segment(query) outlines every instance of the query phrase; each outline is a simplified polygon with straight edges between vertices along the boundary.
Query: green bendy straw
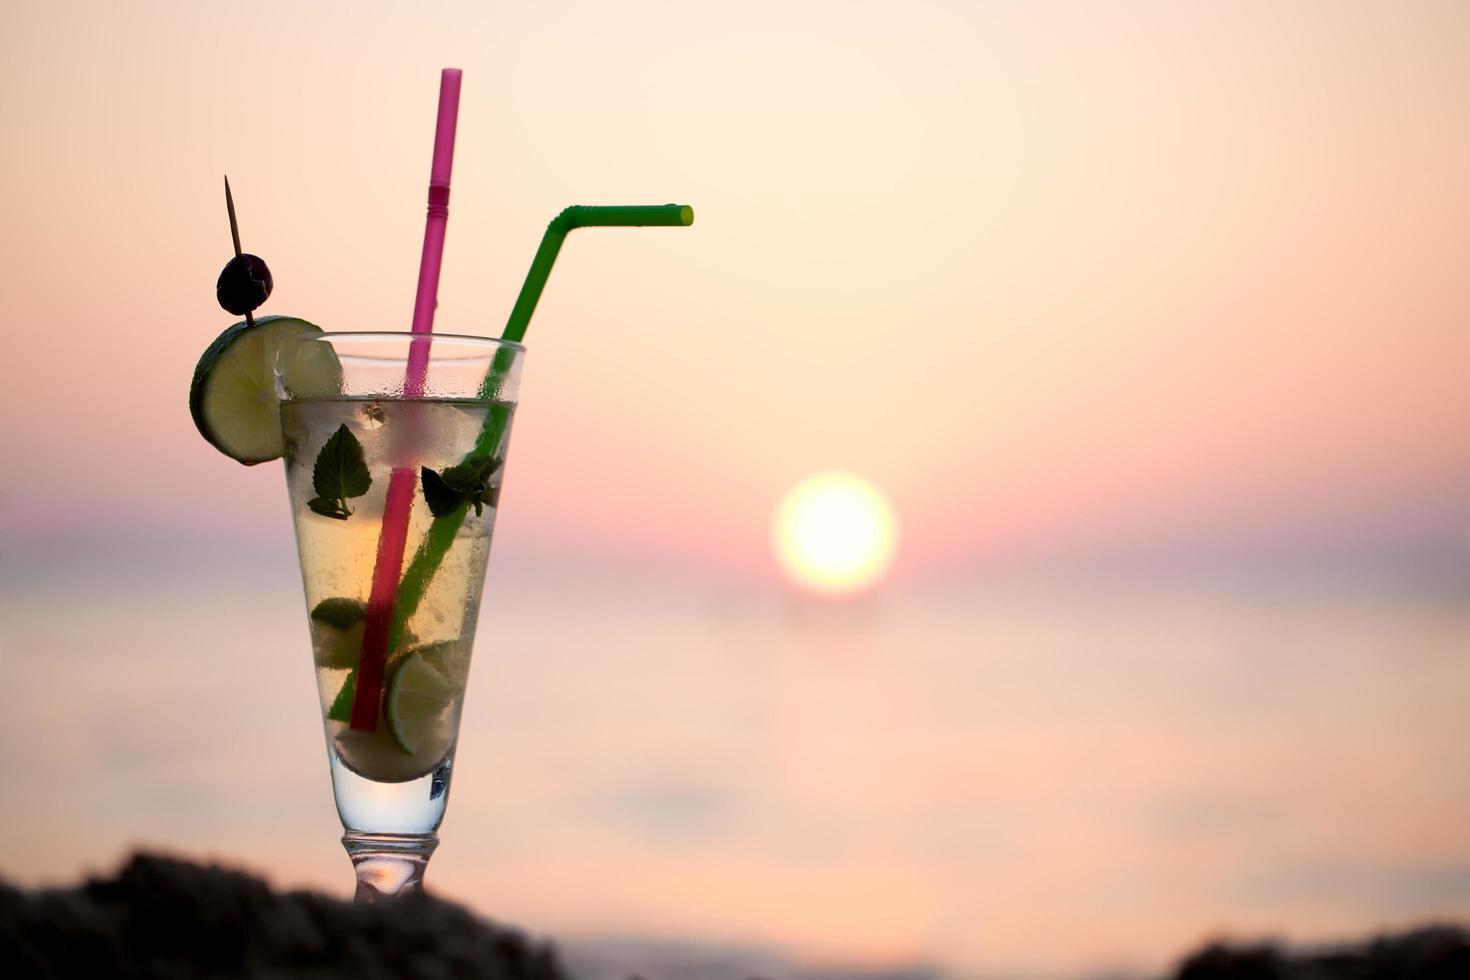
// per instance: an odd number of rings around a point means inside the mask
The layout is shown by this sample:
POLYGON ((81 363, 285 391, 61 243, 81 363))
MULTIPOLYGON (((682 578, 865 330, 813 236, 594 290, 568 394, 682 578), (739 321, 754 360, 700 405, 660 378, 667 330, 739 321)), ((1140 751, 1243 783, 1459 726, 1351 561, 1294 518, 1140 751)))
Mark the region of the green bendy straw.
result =
MULTIPOLYGON (((549 223, 507 322, 501 339, 521 343, 567 233, 580 227, 690 226, 695 218, 691 206, 670 204, 638 206, 569 206, 549 223)), ((396 649, 402 639, 404 624, 415 614, 427 586, 441 564, 469 510, 466 505, 449 515, 434 519, 399 584, 390 630, 388 650, 396 649)), ((501 439, 510 414, 506 406, 496 405, 490 411, 470 457, 493 452, 501 439)), ((480 398, 492 398, 514 356, 505 350, 498 352, 480 388, 480 398)), ((355 669, 329 709, 328 718, 345 721, 351 708, 356 674, 355 669)))
MULTIPOLYGON (((572 206, 563 210, 548 225, 508 319, 501 339, 521 343, 567 233, 581 227, 690 226, 694 219, 693 209, 685 204, 635 206, 572 206)), ((402 634, 403 624, 415 613, 426 589, 465 518, 468 508, 463 506, 455 513, 433 520, 400 583, 392 626, 392 641, 395 645, 402 634)), ((494 406, 470 455, 492 454, 500 441, 510 413, 506 406, 494 406)), ((498 352, 481 388, 481 397, 491 397, 514 357, 507 351, 498 352)))

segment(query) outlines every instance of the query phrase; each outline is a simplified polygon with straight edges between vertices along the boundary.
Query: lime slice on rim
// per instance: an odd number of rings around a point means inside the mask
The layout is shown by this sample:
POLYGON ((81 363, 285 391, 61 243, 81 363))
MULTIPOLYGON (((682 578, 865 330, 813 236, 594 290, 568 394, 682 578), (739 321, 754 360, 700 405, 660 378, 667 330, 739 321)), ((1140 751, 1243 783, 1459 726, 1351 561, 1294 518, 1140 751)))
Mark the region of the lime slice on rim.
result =
POLYGON ((390 734, 402 750, 412 755, 436 732, 445 713, 463 689, 431 664, 421 653, 413 652, 404 657, 392 674, 385 697, 384 714, 390 734))
MULTIPOLYGON (((190 391, 190 412, 202 436, 223 453, 247 466, 279 458, 285 450, 274 378, 278 353, 303 335, 321 333, 321 328, 301 319, 282 316, 262 316, 252 324, 240 322, 227 329, 205 350, 196 367, 190 391)), ((339 391, 341 367, 328 344, 309 344, 292 353, 289 349, 281 364, 289 387, 298 395, 331 395, 339 391)))

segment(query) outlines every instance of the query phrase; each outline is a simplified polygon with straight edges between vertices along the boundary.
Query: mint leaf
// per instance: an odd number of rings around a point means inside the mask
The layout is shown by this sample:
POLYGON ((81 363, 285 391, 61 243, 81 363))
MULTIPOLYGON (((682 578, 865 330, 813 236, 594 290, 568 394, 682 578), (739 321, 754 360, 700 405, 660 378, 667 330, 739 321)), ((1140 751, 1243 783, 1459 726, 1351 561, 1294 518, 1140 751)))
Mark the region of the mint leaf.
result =
POLYGON ((352 513, 340 501, 317 497, 308 501, 308 508, 321 515, 345 521, 352 513))
POLYGON ((421 467, 421 481, 425 500, 434 518, 445 517, 455 512, 464 504, 465 498, 458 492, 450 487, 438 473, 427 467, 421 467))
POLYGON ((319 496, 330 499, 339 499, 359 497, 367 493, 372 481, 365 462, 362 446, 344 422, 324 444, 318 455, 313 468, 313 487, 319 496))
POLYGON ((468 494, 482 492, 486 489, 489 478, 501 467, 503 460, 499 457, 471 456, 460 463, 443 471, 443 480, 451 487, 457 491, 468 494))
POLYGON ((311 619, 343 631, 350 629, 366 617, 366 605, 361 600, 341 597, 335 597, 322 600, 310 613, 311 619))
POLYGON ((346 504, 347 499, 362 496, 368 492, 372 482, 360 443, 344 422, 324 444, 319 452, 313 467, 313 487, 318 496, 308 501, 308 507, 319 515, 345 521, 353 512, 346 504))
POLYGON ((504 460, 500 457, 471 456, 457 465, 447 468, 440 474, 426 467, 421 467, 421 477, 426 501, 435 517, 444 517, 453 513, 466 503, 473 503, 477 517, 482 513, 483 506, 497 507, 499 497, 499 483, 491 484, 491 479, 501 468, 504 460))

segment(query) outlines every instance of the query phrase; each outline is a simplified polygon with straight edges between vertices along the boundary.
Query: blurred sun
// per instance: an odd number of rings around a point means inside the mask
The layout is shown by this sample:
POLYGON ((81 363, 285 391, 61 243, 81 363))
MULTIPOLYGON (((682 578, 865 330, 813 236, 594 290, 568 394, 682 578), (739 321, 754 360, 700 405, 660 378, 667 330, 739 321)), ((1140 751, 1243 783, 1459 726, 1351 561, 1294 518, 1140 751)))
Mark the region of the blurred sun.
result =
POLYGON ((781 565, 794 582, 812 591, 829 596, 851 595, 872 586, 886 571, 894 554, 897 536, 896 520, 888 500, 874 484, 852 473, 834 471, 812 475, 791 488, 777 507, 773 527, 774 548, 781 565))

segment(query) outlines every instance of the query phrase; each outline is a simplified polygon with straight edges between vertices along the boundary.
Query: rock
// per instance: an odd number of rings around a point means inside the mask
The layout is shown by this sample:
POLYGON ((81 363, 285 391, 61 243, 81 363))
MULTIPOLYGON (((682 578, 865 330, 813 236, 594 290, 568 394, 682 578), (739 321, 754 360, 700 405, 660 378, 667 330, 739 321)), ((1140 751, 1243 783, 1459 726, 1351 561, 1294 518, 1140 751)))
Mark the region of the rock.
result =
POLYGON ((95 977, 180 978, 310 978, 353 977, 361 980, 479 978, 486 980, 568 980, 551 945, 534 942, 518 931, 480 919, 461 907, 418 893, 390 903, 360 906, 308 892, 275 893, 262 879, 236 871, 142 853, 132 858, 113 879, 92 880, 76 888, 25 892, 0 883, 0 959, 8 976, 31 978, 95 977))

